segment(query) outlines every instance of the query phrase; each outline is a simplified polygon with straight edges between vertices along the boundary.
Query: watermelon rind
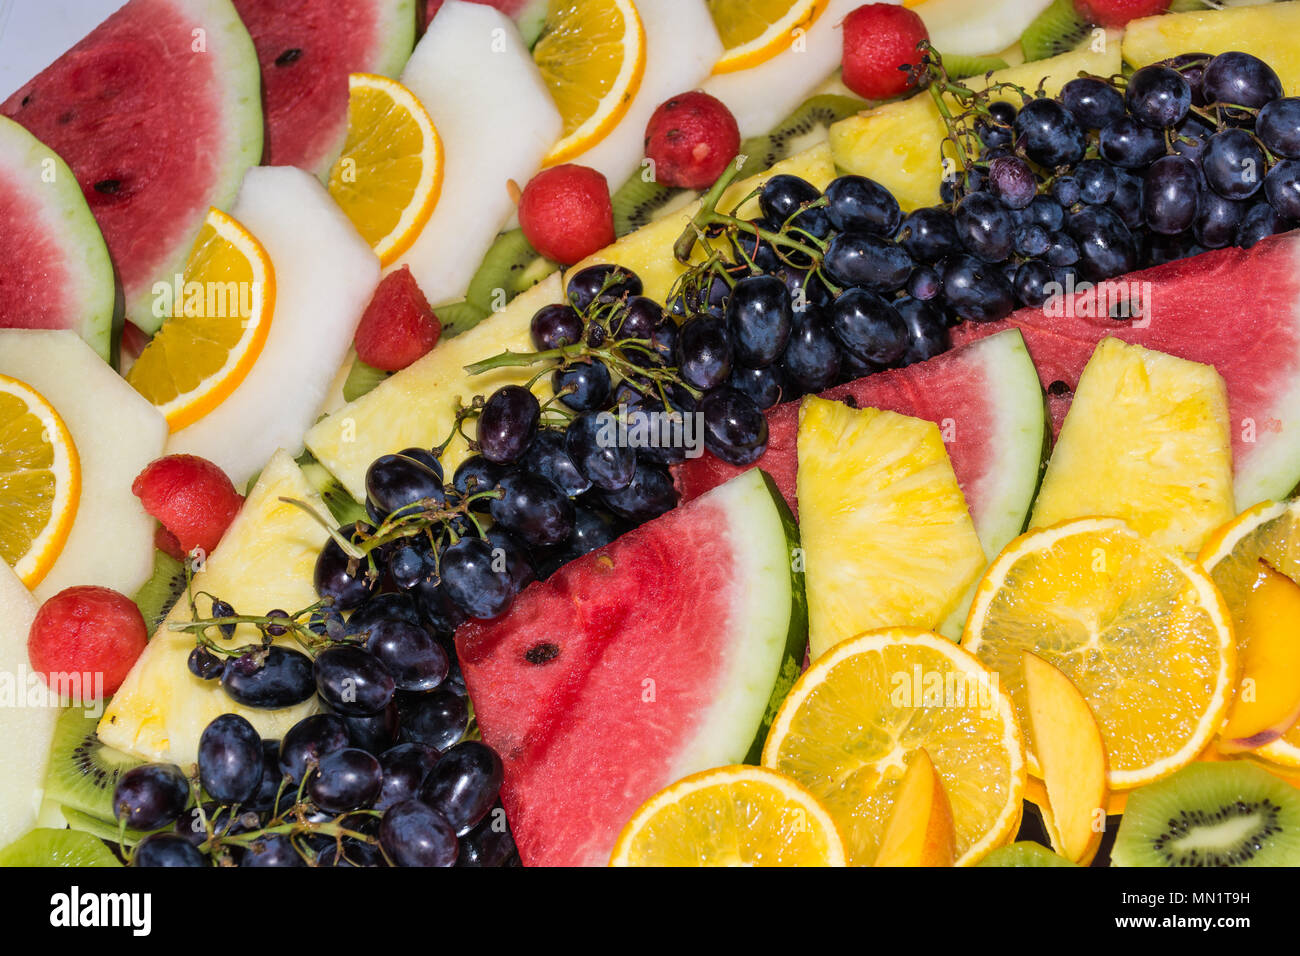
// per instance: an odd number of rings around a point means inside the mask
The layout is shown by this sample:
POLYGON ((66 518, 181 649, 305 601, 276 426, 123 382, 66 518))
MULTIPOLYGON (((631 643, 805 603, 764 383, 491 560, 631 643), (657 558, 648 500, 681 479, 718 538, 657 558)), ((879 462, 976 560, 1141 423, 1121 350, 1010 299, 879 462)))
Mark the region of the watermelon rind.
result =
POLYGON ((33 136, 22 125, 0 116, 0 166, 15 182, 24 180, 30 194, 42 204, 42 221, 31 225, 54 241, 62 253, 66 266, 66 280, 71 283, 69 313, 75 325, 70 326, 104 361, 111 361, 116 290, 116 280, 106 244, 74 175, 63 159, 33 136))

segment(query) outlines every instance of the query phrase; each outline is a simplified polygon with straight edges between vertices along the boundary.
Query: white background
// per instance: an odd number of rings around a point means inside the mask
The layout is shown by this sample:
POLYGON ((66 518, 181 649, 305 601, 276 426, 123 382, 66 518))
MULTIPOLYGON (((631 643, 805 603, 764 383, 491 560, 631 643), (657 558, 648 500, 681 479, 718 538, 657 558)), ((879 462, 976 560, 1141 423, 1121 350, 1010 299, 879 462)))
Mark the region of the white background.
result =
POLYGON ((4 99, 56 59, 120 6, 125 0, 0 0, 0 100, 4 99))

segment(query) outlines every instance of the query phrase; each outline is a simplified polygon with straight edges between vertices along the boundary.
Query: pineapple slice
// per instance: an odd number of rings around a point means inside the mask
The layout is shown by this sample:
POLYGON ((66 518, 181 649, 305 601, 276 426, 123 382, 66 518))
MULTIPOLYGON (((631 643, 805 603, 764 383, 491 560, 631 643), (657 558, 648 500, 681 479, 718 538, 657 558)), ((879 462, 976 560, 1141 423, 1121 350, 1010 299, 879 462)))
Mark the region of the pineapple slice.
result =
POLYGON ((797 489, 809 616, 811 655, 815 658, 840 641, 866 630, 891 626, 916 626, 930 631, 955 610, 985 565, 985 557, 936 424, 927 421, 871 408, 855 409, 840 403, 809 396, 800 407, 797 489))
MULTIPOLYGON (((905 100, 887 103, 830 126, 830 144, 835 164, 845 171, 875 179, 893 193, 905 212, 939 203, 943 170, 941 156, 956 157, 950 145, 944 142, 947 131, 931 95, 923 91, 905 100)), ((1046 95, 1055 95, 1066 82, 1082 71, 1103 76, 1119 73, 1121 66, 1119 35, 1107 35, 1104 42, 1090 43, 1066 54, 993 72, 991 82, 1010 82, 1033 92, 1042 81, 1046 95)), ((983 76, 963 81, 973 88, 983 85, 983 76)), ((1014 94, 1008 91, 998 97, 1011 100, 1014 94)))
POLYGON ((1037 528, 1085 516, 1118 516, 1155 542, 1190 552, 1197 551, 1209 533, 1235 515, 1226 386, 1214 368, 1109 338, 1102 340, 1083 371, 1032 512, 1031 527, 1037 528))
MULTIPOLYGON (((277 607, 292 612, 314 603, 313 571, 316 559, 328 536, 324 528, 299 508, 278 500, 283 496, 305 501, 325 516, 328 510, 291 457, 281 449, 268 463, 236 518, 193 582, 195 591, 207 591, 232 604, 239 613, 260 614, 277 607)), ((148 760, 172 761, 184 767, 196 761, 199 736, 210 721, 222 713, 235 712, 245 716, 265 739, 278 738, 300 719, 317 710, 317 698, 282 710, 260 710, 237 705, 217 684, 198 680, 187 669, 187 657, 195 644, 191 634, 169 630, 172 622, 189 619, 190 610, 185 597, 172 609, 106 709, 96 731, 103 744, 148 760)), ((251 625, 240 625, 233 642, 245 644, 261 637, 251 625)), ((199 611, 207 613, 210 600, 199 596, 199 611)))
POLYGON ((1214 54, 1234 50, 1249 53, 1266 61, 1277 73, 1287 96, 1300 95, 1300 45, 1295 41, 1300 32, 1300 2, 1281 2, 1255 6, 1245 6, 1171 14, 1131 21, 1127 26, 1122 45, 1123 59, 1136 68, 1186 52, 1204 52, 1214 54))

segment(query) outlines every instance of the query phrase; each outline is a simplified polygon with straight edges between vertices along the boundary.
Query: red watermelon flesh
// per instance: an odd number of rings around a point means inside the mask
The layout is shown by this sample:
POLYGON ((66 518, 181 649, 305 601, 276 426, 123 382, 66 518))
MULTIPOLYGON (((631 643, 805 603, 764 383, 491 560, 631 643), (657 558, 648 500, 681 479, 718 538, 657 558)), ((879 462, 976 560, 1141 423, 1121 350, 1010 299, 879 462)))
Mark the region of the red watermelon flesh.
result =
POLYGON ((797 674, 806 632, 800 588, 792 583, 790 559, 793 529, 774 489, 760 472, 750 473, 625 535, 612 544, 566 565, 546 580, 529 585, 502 618, 464 625, 455 637, 460 661, 483 739, 501 755, 506 770, 501 799, 525 865, 606 865, 620 828, 649 796, 688 773, 744 760, 760 730, 775 686, 782 695, 797 674))
POLYGON ((245 170, 261 155, 261 115, 255 57, 248 35, 227 0, 131 0, 0 106, 0 112, 16 120, 62 157, 71 168, 103 234, 123 288, 128 318, 150 331, 162 322, 152 311, 152 286, 182 271, 188 252, 210 206, 229 207, 245 170))
POLYGON ((1267 238, 1250 249, 1225 248, 1137 272, 1117 280, 1143 296, 1144 316, 1135 322, 1095 316, 1097 295, 1084 289, 1052 310, 1025 308, 1003 321, 985 324, 966 323, 954 330, 954 341, 971 342, 1013 327, 1021 332, 1044 385, 1061 393, 1061 382, 1069 391, 1054 400, 1063 409, 1097 343, 1106 335, 1215 367, 1226 382, 1231 417, 1237 506, 1244 508, 1262 500, 1287 497, 1300 479, 1300 234, 1292 233, 1267 238))
POLYGON ((415 12, 413 0, 264 0, 234 0, 234 4, 252 37, 261 69, 266 127, 266 165, 293 165, 325 176, 342 149, 347 133, 348 73, 365 72, 397 77, 409 56, 415 41, 415 12))
MULTIPOLYGON (((939 425, 957 479, 969 505, 986 554, 996 554, 1022 528, 1037 481, 1044 443, 1043 398, 1033 368, 1018 336, 1003 336, 984 349, 957 348, 928 361, 903 368, 883 371, 825 391, 821 397, 926 419, 939 425)), ((770 473, 791 509, 796 511, 798 400, 768 410, 769 445, 755 465, 770 473)), ((675 479, 683 501, 689 501, 748 469, 727 464, 707 452, 674 468, 675 479)))

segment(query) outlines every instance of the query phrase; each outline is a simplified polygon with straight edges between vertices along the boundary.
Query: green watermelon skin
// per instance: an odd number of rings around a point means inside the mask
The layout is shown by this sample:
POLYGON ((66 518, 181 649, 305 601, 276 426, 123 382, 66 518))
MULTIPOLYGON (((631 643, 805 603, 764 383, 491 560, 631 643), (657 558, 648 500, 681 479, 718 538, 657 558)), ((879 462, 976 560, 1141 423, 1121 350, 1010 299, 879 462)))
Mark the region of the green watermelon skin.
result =
POLYGON ((253 43, 229 0, 131 0, 0 106, 0 113, 19 122, 68 163, 100 228, 122 285, 126 317, 146 332, 156 331, 162 320, 153 310, 154 283, 171 283, 182 268, 210 206, 230 208, 245 170, 259 162, 263 144, 259 78, 253 43))
POLYGON ((605 865, 621 828, 646 798, 689 773, 754 758, 779 703, 799 673, 806 639, 806 615, 793 520, 770 479, 757 469, 567 565, 545 581, 531 584, 500 619, 465 624, 456 635, 458 654, 483 740, 499 752, 506 768, 501 797, 523 862, 531 866, 605 865))

